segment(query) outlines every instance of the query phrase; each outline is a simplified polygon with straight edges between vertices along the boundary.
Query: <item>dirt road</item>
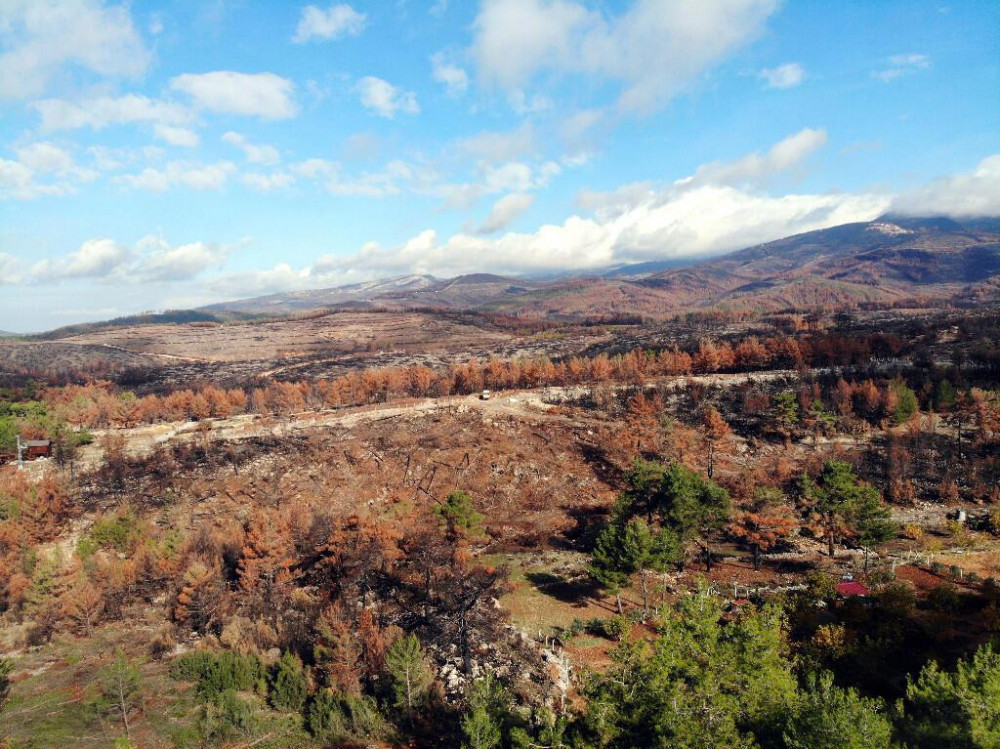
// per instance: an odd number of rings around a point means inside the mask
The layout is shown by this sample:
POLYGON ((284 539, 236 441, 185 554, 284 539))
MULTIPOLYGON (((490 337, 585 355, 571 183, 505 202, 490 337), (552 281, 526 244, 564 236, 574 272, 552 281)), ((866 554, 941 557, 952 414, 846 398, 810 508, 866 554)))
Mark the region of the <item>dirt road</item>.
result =
MULTIPOLYGON (((483 400, 477 395, 401 400, 388 403, 338 409, 306 411, 290 415, 274 416, 247 414, 224 419, 214 419, 197 422, 187 421, 146 425, 125 429, 96 430, 94 444, 82 449, 79 458, 83 465, 95 465, 100 462, 103 451, 101 446, 102 438, 108 435, 122 435, 126 441, 126 449, 133 454, 145 453, 159 444, 202 437, 207 433, 214 439, 233 440, 265 435, 279 436, 321 428, 339 427, 345 429, 388 419, 417 417, 443 410, 479 411, 485 416, 508 417, 532 421, 560 421, 583 427, 588 419, 554 410, 553 403, 574 400, 592 394, 594 387, 573 386, 497 392, 489 400, 483 400)), ((696 384, 707 386, 734 386, 750 380, 765 381, 795 376, 793 371, 777 370, 769 372, 741 374, 723 374, 666 378, 647 383, 647 387, 665 387, 672 390, 696 384)), ((626 386, 616 385, 615 390, 626 386)))

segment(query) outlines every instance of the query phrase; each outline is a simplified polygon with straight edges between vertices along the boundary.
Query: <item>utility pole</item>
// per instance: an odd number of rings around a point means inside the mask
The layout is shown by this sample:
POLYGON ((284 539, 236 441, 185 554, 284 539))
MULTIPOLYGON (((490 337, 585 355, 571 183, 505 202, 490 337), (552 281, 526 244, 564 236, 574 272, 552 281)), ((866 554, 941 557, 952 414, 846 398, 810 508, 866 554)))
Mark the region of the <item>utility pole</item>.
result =
POLYGON ((18 470, 22 472, 24 468, 24 464, 23 453, 27 446, 23 444, 19 435, 17 435, 17 460, 18 470))

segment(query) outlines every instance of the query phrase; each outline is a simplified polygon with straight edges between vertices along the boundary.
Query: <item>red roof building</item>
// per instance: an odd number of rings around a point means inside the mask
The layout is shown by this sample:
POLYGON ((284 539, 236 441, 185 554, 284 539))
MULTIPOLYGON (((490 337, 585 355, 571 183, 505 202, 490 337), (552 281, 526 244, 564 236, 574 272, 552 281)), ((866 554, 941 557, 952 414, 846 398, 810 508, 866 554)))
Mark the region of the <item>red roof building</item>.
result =
POLYGON ((843 598, 860 597, 865 597, 869 595, 869 591, 866 586, 859 582, 851 580, 840 581, 836 586, 836 593, 843 598))

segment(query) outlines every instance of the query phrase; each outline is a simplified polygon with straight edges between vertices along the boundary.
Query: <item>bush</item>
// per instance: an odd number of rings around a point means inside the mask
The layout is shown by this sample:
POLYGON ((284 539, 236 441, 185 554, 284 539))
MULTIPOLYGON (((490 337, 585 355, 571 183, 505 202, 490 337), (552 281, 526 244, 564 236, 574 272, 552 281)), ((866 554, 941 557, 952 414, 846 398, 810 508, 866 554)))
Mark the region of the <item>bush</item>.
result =
POLYGON ((138 518, 129 513, 113 518, 102 518, 95 522, 88 535, 81 538, 77 546, 77 553, 80 558, 85 560, 99 549, 107 549, 122 553, 127 553, 133 550, 141 535, 138 518))
POLYGON ((961 597, 954 585, 948 583, 944 583, 931 590, 927 597, 928 603, 934 610, 945 612, 954 612, 959 609, 961 602, 961 597))
POLYGON ((204 699, 210 699, 228 690, 243 691, 252 691, 265 674, 264 666, 255 655, 242 655, 229 651, 225 651, 216 655, 204 650, 180 656, 172 663, 170 671, 172 677, 176 679, 197 682, 199 695, 204 699))
POLYGON ((628 639, 633 624, 631 620, 625 616, 618 614, 604 621, 603 626, 605 636, 616 641, 624 641, 628 639))
POLYGON ((307 710, 307 726, 313 735, 331 741, 341 741, 353 739, 376 740, 385 733, 386 723, 373 699, 365 697, 353 697, 328 690, 322 690, 314 697, 307 710))
POLYGON ((923 528, 916 524, 910 523, 912 524, 907 524, 902 528, 901 535, 905 538, 917 541, 923 538, 924 533, 923 528))
POLYGON ((578 618, 574 618, 574 619, 570 626, 564 630, 564 635, 569 638, 575 637, 580 635, 587 631, 587 623, 578 618))
POLYGON ((286 652, 275 666, 270 680, 269 701, 275 709, 299 712, 305 704, 308 694, 307 678, 301 661, 296 655, 286 652))
POLYGON ((937 561, 933 561, 930 566, 930 570, 935 574, 942 574, 944 567, 942 563, 937 561))
POLYGON ((962 568, 956 565, 952 565, 949 569, 950 574, 953 578, 957 578, 959 579, 963 577, 963 572, 962 568))
POLYGON ((967 581, 974 584, 980 582, 981 579, 979 574, 975 572, 970 572, 966 577, 967 581))

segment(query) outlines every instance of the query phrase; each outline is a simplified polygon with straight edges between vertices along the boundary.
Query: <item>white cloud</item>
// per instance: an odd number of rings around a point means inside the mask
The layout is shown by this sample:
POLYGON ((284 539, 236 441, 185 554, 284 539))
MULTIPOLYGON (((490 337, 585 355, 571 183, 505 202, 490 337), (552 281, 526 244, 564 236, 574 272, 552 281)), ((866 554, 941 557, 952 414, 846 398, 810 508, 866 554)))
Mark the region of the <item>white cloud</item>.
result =
POLYGON ((275 120, 293 118, 299 111, 293 97, 294 85, 290 80, 271 73, 248 74, 230 71, 215 71, 202 74, 184 74, 170 80, 171 89, 188 94, 201 109, 216 113, 252 116, 275 120))
MULTIPOLYGON (((39 261, 31 268, 31 278, 37 283, 58 283, 65 280, 96 279, 123 284, 186 281, 194 278, 204 271, 223 266, 234 248, 201 242, 195 242, 174 247, 161 237, 151 235, 139 240, 132 249, 107 238, 92 239, 84 242, 77 251, 61 257, 39 261)), ((4 271, 0 263, 0 275, 4 271)))
POLYGON ((171 145, 181 147, 197 147, 200 143, 200 137, 196 132, 188 128, 171 126, 157 123, 154 127, 154 132, 157 137, 171 145))
POLYGON ((44 196, 61 196, 75 192, 78 184, 95 180, 99 175, 95 170, 78 167, 71 154, 64 149, 49 142, 37 142, 16 149, 17 161, 0 159, 0 198, 11 198, 21 200, 29 200, 44 196))
POLYGON ((247 161, 258 164, 271 165, 278 163, 280 160, 280 155, 277 149, 270 145, 256 145, 251 143, 241 134, 230 131, 223 134, 222 139, 225 142, 243 151, 247 161))
POLYGON ((688 178, 690 182, 700 184, 738 184, 765 180, 798 164, 813 152, 827 143, 827 132, 823 129, 805 128, 797 133, 787 137, 775 145, 765 153, 754 152, 731 162, 716 162, 700 167, 692 177, 688 178))
POLYGON ((888 83, 900 77, 910 73, 929 68, 931 64, 930 58, 922 54, 901 54, 889 57, 887 66, 871 73, 873 77, 888 83))
POLYGON ((456 144, 457 150, 461 153, 469 155, 490 163, 494 163, 522 157, 535 149, 535 134, 531 125, 526 123, 516 130, 507 132, 486 131, 458 140, 456 144))
POLYGON ((0 253, 0 286, 5 285, 16 285, 22 282, 22 277, 19 272, 20 262, 17 258, 6 253, 0 253))
POLYGON ((1000 152, 983 159, 972 173, 950 176, 935 180, 923 186, 903 193, 893 201, 892 211, 910 215, 945 215, 957 217, 990 216, 1000 215, 1000 152))
POLYGON ((490 234, 504 229, 528 210, 535 201, 535 195, 520 193, 511 193, 499 199, 493 206, 490 213, 477 230, 481 234, 490 234))
POLYGON ((279 171, 271 174, 248 173, 241 175, 241 180, 244 185, 261 192, 269 192, 287 187, 295 183, 295 178, 291 175, 283 171, 279 171))
POLYGON ((162 238, 149 236, 137 242, 137 250, 144 254, 132 273, 140 282, 153 282, 187 280, 193 278, 206 269, 222 266, 229 257, 229 248, 198 242, 172 247, 162 238))
POLYGON ((358 36, 364 28, 366 20, 366 15, 357 11, 348 4, 337 4, 325 10, 310 5, 304 8, 301 15, 293 42, 302 44, 312 39, 334 40, 349 36, 358 36))
POLYGON ((359 81, 358 86, 362 105, 370 111, 379 116, 392 119, 398 111, 408 114, 416 114, 420 111, 415 92, 405 92, 382 79, 372 76, 366 76, 359 81))
POLYGON ((475 22, 475 38, 471 51, 482 81, 516 91, 531 83, 541 71, 584 75, 618 81, 623 89, 618 104, 623 111, 654 112, 695 80, 704 71, 759 34, 767 18, 778 6, 777 0, 706 0, 694 4, 671 0, 637 0, 618 16, 608 16, 571 0, 485 0, 475 22))
POLYGON ((16 152, 19 162, 35 173, 66 173, 72 170, 75 166, 73 157, 65 150, 50 143, 40 142, 19 148, 16 152))
POLYGON ((87 150, 93 161, 94 167, 103 172, 111 172, 120 170, 127 165, 139 162, 153 162, 161 160, 165 157, 165 150, 157 146, 147 146, 140 148, 123 147, 91 146, 87 150))
POLYGON ((345 159, 358 160, 374 159, 380 153, 382 146, 381 140, 374 133, 357 133, 348 137, 344 142, 341 150, 345 159))
POLYGON ((295 269, 287 263, 281 263, 270 269, 229 273, 210 280, 208 286, 215 296, 227 299, 242 298, 310 287, 310 268, 295 269))
POLYGON ((442 242, 433 231, 423 232, 399 247, 387 249, 370 246, 353 256, 327 262, 328 278, 363 273, 373 277, 416 272, 452 275, 473 272, 515 273, 593 269, 615 264, 720 253, 798 233, 845 223, 871 220, 886 210, 890 199, 877 195, 788 195, 779 197, 757 196, 729 187, 703 186, 692 189, 669 189, 654 194, 611 217, 570 217, 558 225, 546 225, 529 234, 508 233, 496 239, 457 234, 442 242))
MULTIPOLYGON (((516 273, 594 269, 614 264, 722 253, 793 234, 877 217, 889 207, 892 197, 879 194, 793 194, 770 196, 739 185, 760 180, 791 167, 826 140, 823 131, 805 130, 778 143, 762 155, 755 153, 726 164, 707 164, 690 177, 659 188, 647 182, 624 185, 612 193, 581 192, 578 201, 585 214, 571 216, 560 224, 544 225, 532 233, 508 233, 496 238, 459 233, 444 240, 428 229, 395 248, 368 244, 352 257, 326 257, 312 269, 325 282, 425 271, 444 276, 472 272, 516 273)), ((501 230, 530 206, 531 196, 518 191, 499 200, 477 233, 482 234, 501 230)), ((550 163, 533 170, 515 161, 498 170, 494 184, 536 184, 559 167, 550 163)))
POLYGON ((148 190, 155 192, 163 192, 174 187, 184 187, 195 190, 218 191, 225 187, 229 178, 238 172, 237 168, 232 162, 222 161, 211 164, 199 164, 177 161, 166 164, 163 169, 148 167, 138 174, 123 175, 113 178, 114 182, 128 187, 148 190))
POLYGON ((134 253, 126 247, 106 238, 88 240, 75 252, 55 260, 41 260, 33 266, 31 274, 38 281, 56 281, 66 279, 106 279, 120 274, 134 259, 134 253))
POLYGON ((805 71, 802 65, 798 63, 786 63, 773 68, 767 68, 760 71, 758 77, 765 80, 767 88, 784 89, 792 88, 798 86, 804 79, 805 71))
POLYGON ((293 173, 305 179, 315 179, 321 177, 327 177, 338 172, 340 168, 339 165, 334 162, 318 158, 311 158, 289 166, 293 173))
POLYGON ((146 70, 151 58, 135 28, 127 5, 112 5, 96 0, 5 0, 0 6, 0 40, 4 49, 0 57, 0 98, 25 98, 42 94, 51 78, 69 65, 104 77, 136 77, 146 70))
POLYGON ((435 81, 444 84, 449 95, 455 97, 459 96, 467 90, 469 82, 469 77, 465 70, 453 64, 446 62, 443 54, 439 52, 431 56, 432 70, 432 76, 435 81))
POLYGON ((551 179, 563 170, 556 162, 545 162, 537 166, 519 161, 510 161, 497 165, 481 162, 478 166, 475 182, 445 184, 434 187, 433 192, 445 198, 447 208, 467 208, 473 205, 485 195, 513 192, 521 193, 542 188, 548 185, 551 179))
POLYGON ((35 102, 32 106, 41 116, 41 128, 46 132, 78 129, 86 127, 96 130, 115 124, 125 124, 145 122, 176 126, 188 123, 193 118, 186 108, 176 104, 133 94, 119 97, 99 97, 72 102, 62 99, 48 99, 35 102))

